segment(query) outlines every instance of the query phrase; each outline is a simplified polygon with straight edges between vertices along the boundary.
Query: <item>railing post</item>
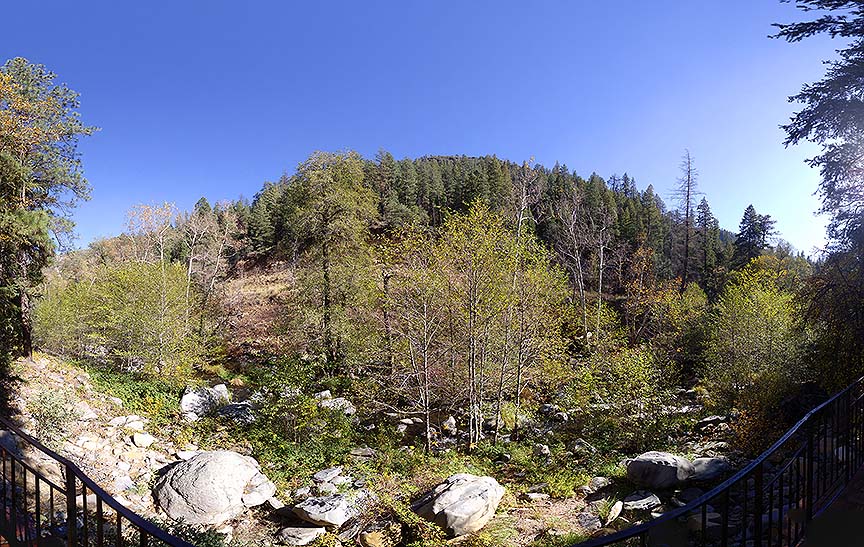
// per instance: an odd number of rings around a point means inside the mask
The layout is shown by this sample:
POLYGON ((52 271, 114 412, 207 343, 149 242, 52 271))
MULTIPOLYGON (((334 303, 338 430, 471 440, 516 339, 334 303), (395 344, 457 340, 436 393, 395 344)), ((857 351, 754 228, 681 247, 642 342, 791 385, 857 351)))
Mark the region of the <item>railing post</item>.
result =
POLYGON ((805 496, 804 500, 805 506, 805 528, 813 517, 813 501, 814 493, 813 489, 814 459, 813 432, 812 424, 808 424, 807 431, 805 471, 805 496))
POLYGON ((76 493, 76 477, 70 465, 67 464, 65 469, 66 475, 66 486, 65 490, 66 495, 67 525, 67 547, 77 547, 77 516, 76 493))
POLYGON ((845 441, 844 453, 845 475, 845 484, 848 485, 851 481, 853 468, 852 457, 853 450, 852 446, 854 418, 852 414, 852 392, 850 389, 845 396, 845 406, 844 410, 845 414, 843 422, 845 425, 845 441))
POLYGON ((754 543, 755 547, 762 547, 763 516, 764 505, 763 492, 763 462, 759 462, 754 471, 754 543))

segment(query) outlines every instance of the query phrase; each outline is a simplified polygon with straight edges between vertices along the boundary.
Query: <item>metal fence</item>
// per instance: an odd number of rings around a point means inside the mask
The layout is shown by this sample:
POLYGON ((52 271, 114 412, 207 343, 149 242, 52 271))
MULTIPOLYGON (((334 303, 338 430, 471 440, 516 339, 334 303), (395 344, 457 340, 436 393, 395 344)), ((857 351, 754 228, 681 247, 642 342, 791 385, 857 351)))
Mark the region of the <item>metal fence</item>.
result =
POLYGON ((802 539, 811 520, 825 510, 837 497, 864 463, 864 380, 861 378, 811 411, 765 452, 723 483, 684 506, 665 513, 655 519, 615 533, 580 543, 577 547, 630 546, 716 546, 781 547, 797 545, 802 539))
POLYGON ((0 417, 0 429, 14 433, 18 445, 7 442, 0 446, 0 537, 12 547, 194 547, 189 543, 175 537, 125 507, 91 480, 75 465, 23 432, 7 419, 0 417))

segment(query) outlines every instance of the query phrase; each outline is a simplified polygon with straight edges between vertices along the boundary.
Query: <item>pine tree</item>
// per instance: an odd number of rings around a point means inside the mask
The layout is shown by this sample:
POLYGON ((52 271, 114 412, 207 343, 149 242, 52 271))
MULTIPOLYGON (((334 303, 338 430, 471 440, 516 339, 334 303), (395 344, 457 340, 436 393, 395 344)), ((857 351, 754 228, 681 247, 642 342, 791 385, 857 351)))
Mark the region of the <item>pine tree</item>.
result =
POLYGON ((745 266, 754 258, 759 257, 763 250, 768 247, 768 240, 774 233, 774 222, 769 215, 761 215, 757 213, 752 203, 746 208, 739 226, 739 230, 734 245, 733 263, 737 269, 745 266))

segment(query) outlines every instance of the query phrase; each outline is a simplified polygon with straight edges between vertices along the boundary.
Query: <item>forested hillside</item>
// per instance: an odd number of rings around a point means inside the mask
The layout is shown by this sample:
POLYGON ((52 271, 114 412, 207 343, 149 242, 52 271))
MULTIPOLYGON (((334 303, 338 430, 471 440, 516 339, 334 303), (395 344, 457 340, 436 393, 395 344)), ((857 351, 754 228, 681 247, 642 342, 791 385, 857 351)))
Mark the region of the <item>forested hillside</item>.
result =
MULTIPOLYGON (((0 409, 46 443, 114 483, 110 492, 203 545, 243 545, 292 544, 437 547, 454 535, 471 546, 561 547, 656 517, 674 505, 684 505, 745 464, 817 403, 864 372, 861 184, 844 139, 859 128, 831 109, 846 91, 830 87, 854 66, 854 55, 837 64, 821 86, 806 87, 796 99, 808 106, 786 128, 790 143, 813 137, 826 147, 813 163, 822 168, 822 212, 831 216, 828 250, 809 258, 779 238, 772 215, 742 201, 740 225, 722 229, 698 183, 697 158, 684 150, 674 191, 665 196, 628 174, 575 173, 566 166, 485 156, 363 157, 355 152, 314 152, 292 172, 264 183, 252 200, 202 198, 187 212, 159 198, 132 208, 117 235, 70 250, 70 207, 89 194, 76 143, 96 130, 79 120, 77 95, 45 68, 17 57, 0 70, 0 409), (200 457, 213 464, 215 485, 239 468, 249 472, 230 511, 171 513, 179 505, 163 487, 173 471, 200 457), (649 461, 686 470, 686 478, 652 484, 630 471, 631 459, 650 451, 649 461), (467 524, 435 513, 433 495, 467 491, 475 507, 467 524)), ((825 30, 790 25, 779 34, 793 42, 825 30)))

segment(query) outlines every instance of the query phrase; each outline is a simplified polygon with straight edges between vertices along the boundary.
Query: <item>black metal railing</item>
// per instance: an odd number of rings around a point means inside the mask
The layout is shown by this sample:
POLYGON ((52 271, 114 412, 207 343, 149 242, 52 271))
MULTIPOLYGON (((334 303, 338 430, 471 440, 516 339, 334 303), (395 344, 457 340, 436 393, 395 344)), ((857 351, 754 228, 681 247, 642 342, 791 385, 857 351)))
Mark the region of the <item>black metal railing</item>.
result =
POLYGON ((864 463, 864 378, 861 378, 811 411, 766 451, 730 478, 686 505, 662 514, 657 518, 618 532, 581 543, 577 547, 630 546, 719 546, 784 547, 798 545, 803 538, 809 523, 832 503, 864 463))
POLYGON ((7 419, 0 417, 0 429, 6 429, 4 442, 0 443, 0 537, 13 547, 194 547, 189 543, 173 536, 127 508, 106 492, 80 470, 77 466, 26 434, 7 419))

